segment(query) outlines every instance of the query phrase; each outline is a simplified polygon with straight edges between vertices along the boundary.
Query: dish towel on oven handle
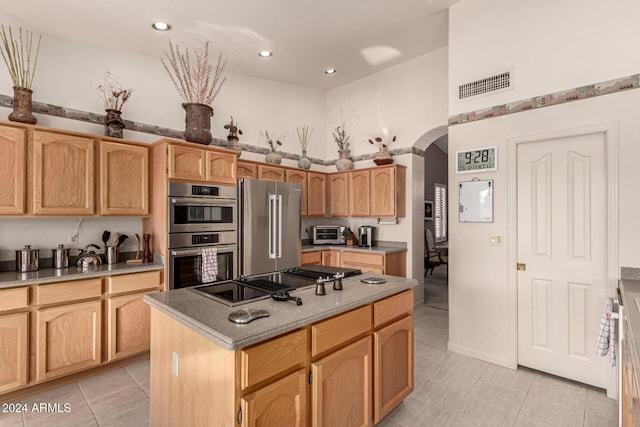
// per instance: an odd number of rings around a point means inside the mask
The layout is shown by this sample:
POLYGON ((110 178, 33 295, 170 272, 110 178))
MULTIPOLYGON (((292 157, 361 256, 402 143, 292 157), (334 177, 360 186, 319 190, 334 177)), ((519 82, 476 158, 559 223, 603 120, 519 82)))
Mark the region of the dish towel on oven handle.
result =
POLYGON ((614 307, 612 298, 605 299, 605 307, 600 321, 598 343, 596 353, 597 355, 602 356, 610 355, 610 362, 611 366, 616 366, 615 342, 616 340, 615 325, 614 319, 609 316, 608 313, 612 313, 614 307))
POLYGON ((206 247, 202 249, 202 258, 201 275, 203 283, 213 282, 213 281, 217 280, 218 271, 217 248, 213 247, 206 247))

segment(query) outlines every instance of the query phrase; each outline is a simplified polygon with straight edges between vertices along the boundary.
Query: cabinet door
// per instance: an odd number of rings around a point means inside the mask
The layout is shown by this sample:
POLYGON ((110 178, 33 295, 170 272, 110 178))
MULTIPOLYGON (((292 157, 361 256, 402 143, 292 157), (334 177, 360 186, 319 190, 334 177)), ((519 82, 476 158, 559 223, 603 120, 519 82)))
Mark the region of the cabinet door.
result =
POLYGON ((367 426, 372 425, 372 380, 372 341, 370 335, 311 364, 312 374, 312 426, 316 427, 327 426, 367 426))
POLYGON ((100 146, 100 214, 105 215, 124 215, 133 216, 149 214, 149 152, 148 147, 101 141, 100 146))
POLYGON ((396 407, 413 391, 414 382, 413 361, 413 316, 407 316, 388 326, 374 333, 374 423, 378 423, 396 407))
POLYGON ((244 162, 246 161, 237 160, 237 179, 244 177, 256 179, 258 178, 258 165, 254 163, 244 162))
POLYGON ((326 175, 321 173, 307 172, 308 188, 308 197, 307 216, 326 216, 326 175))
POLYGON ((303 252, 301 255, 301 265, 321 265, 322 263, 322 259, 321 252, 319 251, 314 251, 312 252, 303 252))
POLYGON ((322 251, 322 265, 325 266, 340 267, 340 251, 334 250, 325 250, 327 251, 322 251))
POLYGON ((363 171, 355 171, 349 172, 349 208, 348 215, 355 217, 366 217, 370 215, 370 172, 368 169, 363 171))
POLYGON ((307 379, 306 370, 302 369, 282 379, 260 389, 246 396, 241 399, 242 421, 241 426, 246 427, 266 426, 279 427, 283 426, 300 427, 307 426, 307 379))
POLYGON ((92 215, 94 211, 94 139, 36 130, 34 134, 33 171, 33 214, 72 215, 92 215))
POLYGON ((27 381, 28 349, 28 313, 20 313, 18 314, 0 316, 0 393, 25 385, 27 381))
POLYGON ((39 310, 36 313, 36 323, 35 328, 36 344, 36 380, 40 381, 101 364, 101 320, 102 316, 101 301, 94 301, 39 310))
POLYGON ((0 126, 0 181, 2 184, 0 187, 0 214, 21 214, 25 212, 25 181, 26 159, 26 129, 17 128, 6 126, 0 126))
POLYGON ((236 163, 237 157, 235 154, 212 151, 208 151, 206 154, 206 181, 219 184, 236 185, 236 163))
POLYGON ((174 179, 180 179, 194 181, 205 181, 205 152, 200 149, 180 146, 178 145, 168 145, 168 167, 169 165, 168 177, 174 179))
POLYGON ((343 216, 348 216, 348 173, 344 172, 342 173, 335 173, 330 175, 330 215, 334 217, 343 216))
POLYGON ((395 180, 396 170, 392 167, 383 167, 371 171, 371 215, 375 217, 387 217, 396 215, 395 196, 395 180))
POLYGON ((108 298, 107 303, 107 361, 111 361, 119 358, 126 357, 149 350, 150 338, 150 319, 149 306, 143 302, 144 292, 135 294, 108 298))
POLYGON ((287 169, 285 174, 285 178, 286 182, 296 183, 301 184, 302 188, 301 203, 301 210, 302 216, 307 216, 307 173, 302 171, 287 169))
POLYGON ((258 165, 258 178, 262 180, 280 181, 283 182, 285 181, 285 175, 284 168, 276 166, 258 165))

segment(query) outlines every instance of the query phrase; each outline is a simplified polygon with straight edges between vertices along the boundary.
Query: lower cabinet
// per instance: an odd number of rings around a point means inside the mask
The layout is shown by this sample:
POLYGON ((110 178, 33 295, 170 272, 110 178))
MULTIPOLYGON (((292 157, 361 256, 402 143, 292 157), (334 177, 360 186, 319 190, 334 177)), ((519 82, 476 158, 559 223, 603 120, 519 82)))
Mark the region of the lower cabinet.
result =
POLYGON ((312 427, 331 426, 368 426, 372 424, 371 392, 372 388, 372 338, 368 336, 311 364, 312 380, 312 396, 311 423, 312 427))
POLYGON ((340 267, 341 263, 340 251, 336 250, 326 250, 322 252, 321 257, 322 261, 321 264, 325 266, 340 267))
POLYGON ((322 264, 321 260, 322 260, 320 251, 313 251, 311 252, 303 252, 301 255, 301 265, 305 266, 306 265, 320 265, 322 264))
POLYGON ((18 313, 16 314, 6 315, 0 316, 0 392, 9 390, 26 385, 28 377, 28 345, 29 341, 28 324, 28 313, 18 313))
MULTIPOLYGON (((637 382, 636 367, 635 367, 632 347, 634 343, 627 332, 621 342, 620 357, 619 356, 622 381, 621 388, 621 396, 619 396, 619 401, 621 417, 619 425, 623 427, 632 427, 637 426, 640 421, 640 388, 637 382)), ((624 330, 630 331, 630 325, 627 311, 625 309, 622 321, 624 330)))
POLYGON ((144 293, 135 294, 107 298, 107 361, 111 361, 117 359, 129 356, 149 350, 150 338, 150 314, 149 306, 143 302, 144 293))
POLYGON ((302 427, 307 426, 307 374, 306 369, 301 369, 275 382, 241 398, 241 408, 242 412, 241 426, 246 427, 269 426, 279 426, 302 427))
POLYGON ((101 364, 102 316, 101 301, 94 301, 36 310, 36 339, 35 343, 36 371, 36 380, 39 381, 81 370, 101 364))

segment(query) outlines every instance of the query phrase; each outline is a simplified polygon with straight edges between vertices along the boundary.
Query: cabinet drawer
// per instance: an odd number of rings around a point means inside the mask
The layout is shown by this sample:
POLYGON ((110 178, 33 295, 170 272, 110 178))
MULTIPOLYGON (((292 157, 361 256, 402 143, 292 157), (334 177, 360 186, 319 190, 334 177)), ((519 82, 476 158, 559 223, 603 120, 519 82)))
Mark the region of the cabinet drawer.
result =
POLYGON ((318 323, 311 326, 312 357, 338 346, 360 335, 365 333, 371 329, 372 309, 370 304, 366 306, 359 308, 318 323))
POLYGON ((354 252, 344 251, 342 253, 342 262, 348 263, 359 264, 363 264, 375 266, 380 267, 384 267, 384 254, 371 254, 354 252))
POLYGON ((303 364, 306 360, 307 346, 307 329, 303 329, 254 346, 239 350, 241 374, 240 382, 243 390, 249 387, 276 375, 292 367, 303 364))
POLYGON ((350 263, 343 262, 341 266, 344 268, 357 269, 361 270, 363 274, 364 273, 369 273, 378 274, 382 275, 386 273, 383 267, 378 267, 367 265, 365 265, 350 263))
POLYGON ((315 251, 311 252, 303 252, 301 255, 301 264, 304 265, 321 265, 321 252, 319 251, 315 251))
POLYGON ((59 303, 65 303, 80 300, 100 297, 102 292, 102 278, 66 282, 44 285, 40 285, 35 288, 35 305, 41 305, 59 303))
POLYGON ((112 294, 139 291, 159 288, 161 283, 161 270, 148 272, 128 274, 107 277, 107 293, 112 294))
POLYGON ((396 295, 395 295, 373 304, 374 310, 374 327, 384 324, 393 319, 400 317, 405 314, 411 313, 413 308, 413 290, 408 290, 396 295))
POLYGON ((6 311, 15 309, 24 308, 28 306, 28 288, 26 285, 25 287, 15 288, 0 290, 0 311, 6 311))

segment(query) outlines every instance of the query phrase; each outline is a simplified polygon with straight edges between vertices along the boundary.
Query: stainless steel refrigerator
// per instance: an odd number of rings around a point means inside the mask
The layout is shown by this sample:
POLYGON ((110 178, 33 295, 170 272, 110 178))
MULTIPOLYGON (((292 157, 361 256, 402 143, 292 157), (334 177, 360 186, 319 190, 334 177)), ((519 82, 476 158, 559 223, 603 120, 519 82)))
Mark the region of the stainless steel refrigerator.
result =
POLYGON ((301 185, 297 184, 241 178, 238 182, 238 192, 239 274, 246 276, 264 273, 299 266, 301 262, 301 185))

